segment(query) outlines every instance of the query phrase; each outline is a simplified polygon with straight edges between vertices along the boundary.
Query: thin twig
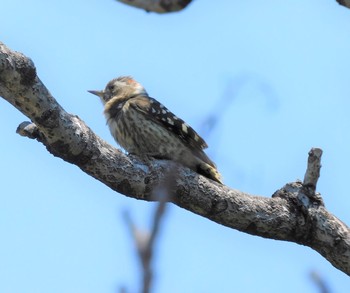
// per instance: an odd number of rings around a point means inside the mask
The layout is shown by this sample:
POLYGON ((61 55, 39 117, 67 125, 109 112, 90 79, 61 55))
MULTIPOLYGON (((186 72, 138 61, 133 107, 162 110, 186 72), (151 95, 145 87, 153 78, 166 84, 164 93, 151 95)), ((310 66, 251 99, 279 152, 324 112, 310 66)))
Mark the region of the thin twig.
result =
POLYGON ((124 213, 124 218, 130 231, 134 241, 139 259, 141 264, 142 270, 142 292, 147 293, 151 292, 151 288, 153 283, 153 278, 154 274, 152 265, 154 248, 158 234, 159 236, 160 227, 166 208, 166 200, 161 200, 157 205, 154 214, 153 222, 151 227, 151 231, 149 232, 142 231, 135 226, 130 217, 129 213, 124 213))
POLYGON ((309 152, 308 162, 307 167, 306 173, 305 173, 303 185, 305 186, 309 186, 315 189, 316 189, 317 182, 320 176, 321 163, 322 151, 320 148, 312 148, 309 152))
POLYGON ((313 282, 319 290, 319 293, 331 293, 331 290, 330 290, 328 285, 325 279, 316 271, 311 271, 310 273, 310 277, 313 282))

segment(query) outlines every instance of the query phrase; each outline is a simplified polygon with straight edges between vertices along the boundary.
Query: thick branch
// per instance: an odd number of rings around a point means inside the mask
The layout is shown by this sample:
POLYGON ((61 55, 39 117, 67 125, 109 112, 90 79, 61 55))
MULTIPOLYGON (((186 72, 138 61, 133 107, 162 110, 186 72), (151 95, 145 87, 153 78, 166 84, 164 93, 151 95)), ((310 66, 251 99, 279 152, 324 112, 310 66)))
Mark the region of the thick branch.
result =
POLYGON ((339 4, 348 8, 350 8, 350 0, 336 0, 339 4))
POLYGON ((299 182, 287 184, 270 198, 254 196, 220 185, 170 161, 151 160, 143 161, 132 155, 126 155, 108 144, 93 133, 90 129, 79 117, 67 113, 56 101, 38 78, 33 62, 21 54, 12 51, 0 42, 0 95, 29 118, 34 123, 22 123, 17 130, 21 135, 36 139, 44 144, 50 153, 66 161, 76 165, 85 172, 116 191, 130 197, 145 200, 154 200, 154 191, 166 186, 171 202, 190 211, 223 225, 257 236, 294 242, 308 246, 316 250, 337 268, 350 276, 350 232, 348 227, 325 209, 319 194, 315 194, 314 189, 299 182))
MULTIPOLYGON (((175 12, 179 11, 183 9, 189 4, 193 1, 191 0, 116 0, 118 1, 131 6, 142 9, 146 10, 148 12, 164 13, 175 12)), ((350 0, 336 0, 339 4, 348 8, 350 8, 350 0)))
POLYGON ((116 0, 118 1, 131 6, 142 9, 146 10, 148 12, 164 13, 175 12, 179 11, 185 8, 188 4, 192 2, 192 0, 116 0))

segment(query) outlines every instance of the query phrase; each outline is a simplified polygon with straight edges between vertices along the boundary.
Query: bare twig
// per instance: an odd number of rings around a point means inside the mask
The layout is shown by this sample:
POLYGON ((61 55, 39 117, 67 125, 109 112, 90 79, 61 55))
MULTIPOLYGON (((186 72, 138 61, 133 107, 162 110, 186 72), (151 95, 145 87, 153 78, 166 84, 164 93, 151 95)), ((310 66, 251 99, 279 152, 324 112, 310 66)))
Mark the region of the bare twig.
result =
POLYGON ((322 150, 319 148, 312 148, 309 153, 307 168, 304 178, 304 182, 302 183, 306 186, 309 186, 315 189, 320 175, 321 163, 322 150))
POLYGON ((159 201, 155 211, 153 221, 151 227, 150 232, 146 232, 142 231, 135 226, 130 217, 129 213, 123 214, 136 246, 137 253, 142 267, 142 293, 150 293, 153 282, 154 276, 152 264, 155 246, 155 242, 159 234, 160 228, 166 209, 166 203, 171 200, 171 194, 173 186, 173 181, 178 175, 178 169, 170 169, 161 185, 160 185, 153 190, 154 198, 155 200, 159 201))
POLYGON ((146 293, 151 292, 151 288, 153 283, 153 276, 154 276, 152 263, 153 259, 153 254, 155 246, 155 241, 159 233, 162 218, 165 212, 166 204, 166 200, 161 200, 157 205, 154 213, 154 217, 150 232, 141 231, 141 230, 137 228, 131 219, 129 213, 124 213, 124 218, 130 231, 134 241, 139 259, 141 264, 142 270, 142 288, 141 292, 146 293))
POLYGON ((323 277, 316 271, 312 271, 310 274, 310 277, 314 284, 315 284, 319 291, 319 293, 331 293, 331 291, 328 286, 327 283, 323 277))
POLYGON ((321 163, 322 151, 320 148, 313 148, 309 151, 308 156, 307 169, 305 174, 303 183, 304 189, 304 196, 300 197, 299 199, 301 202, 305 200, 309 202, 310 201, 319 205, 324 205, 323 199, 320 194, 316 192, 316 188, 317 182, 320 176, 321 163))
POLYGON ((160 201, 159 202, 154 212, 154 216, 150 231, 145 232, 135 226, 128 212, 124 212, 124 218, 130 231, 135 243, 137 254, 141 263, 142 277, 142 293, 150 293, 153 282, 153 268, 152 263, 155 244, 166 209, 166 203, 171 200, 169 191, 171 190, 173 185, 172 183, 178 174, 178 170, 174 169, 170 169, 161 185, 154 189, 154 200, 160 201))

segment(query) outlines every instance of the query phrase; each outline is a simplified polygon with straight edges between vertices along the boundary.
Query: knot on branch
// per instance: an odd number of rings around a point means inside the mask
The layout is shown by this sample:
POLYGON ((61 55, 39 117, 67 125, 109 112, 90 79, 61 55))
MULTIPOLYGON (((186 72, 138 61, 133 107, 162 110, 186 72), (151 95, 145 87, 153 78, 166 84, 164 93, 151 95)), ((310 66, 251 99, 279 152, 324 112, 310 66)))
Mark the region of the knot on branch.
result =
POLYGON ((284 199, 291 203, 292 205, 297 207, 301 207, 305 214, 309 208, 316 208, 314 207, 324 206, 324 203, 320 193, 316 193, 314 192, 310 193, 310 189, 304 186, 301 181, 295 181, 297 182, 288 183, 283 187, 272 195, 273 198, 279 197, 284 199))
POLYGON ((27 121, 23 121, 18 127, 17 126, 16 133, 22 136, 27 137, 31 139, 35 139, 39 141, 39 142, 43 142, 44 141, 44 137, 37 126, 33 123, 27 121))
POLYGON ((311 197, 308 189, 303 185, 301 181, 297 181, 295 182, 289 183, 273 194, 273 198, 279 197, 285 200, 286 204, 285 205, 288 210, 294 215, 296 220, 296 224, 294 230, 294 236, 297 242, 302 244, 307 245, 312 242, 315 237, 313 229, 317 221, 317 217, 314 217, 323 206, 323 201, 320 195, 314 193, 311 197))
POLYGON ((319 148, 312 148, 309 152, 307 167, 303 182, 299 181, 294 182, 286 184, 283 188, 275 192, 272 197, 280 197, 292 202, 292 204, 301 207, 304 214, 307 214, 307 210, 312 207, 324 206, 323 200, 320 194, 316 192, 316 187, 318 179, 320 175, 321 162, 322 150, 319 148))

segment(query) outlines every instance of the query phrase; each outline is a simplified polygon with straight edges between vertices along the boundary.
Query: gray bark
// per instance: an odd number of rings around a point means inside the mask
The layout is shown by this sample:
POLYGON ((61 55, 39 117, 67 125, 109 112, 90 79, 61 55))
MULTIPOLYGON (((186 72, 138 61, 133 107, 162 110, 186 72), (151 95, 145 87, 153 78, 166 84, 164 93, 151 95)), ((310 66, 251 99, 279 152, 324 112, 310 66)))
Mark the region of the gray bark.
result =
POLYGON ((148 12, 164 13, 175 12, 179 11, 185 8, 188 4, 192 2, 192 0, 116 0, 118 1, 131 6, 138 8, 143 9, 148 12))
POLYGON ((350 8, 350 0, 336 0, 339 4, 348 8, 350 8))
POLYGON ((326 210, 321 195, 315 192, 318 178, 322 151, 318 149, 312 149, 309 154, 308 166, 304 181, 289 183, 274 193, 271 198, 251 195, 216 183, 185 168, 171 161, 144 159, 124 154, 98 137, 78 116, 67 113, 55 100, 36 74, 36 69, 32 61, 22 54, 11 50, 0 42, 0 95, 30 119, 32 122, 22 122, 16 131, 22 135, 42 142, 49 152, 62 159, 77 166, 83 171, 117 192, 133 198, 150 201, 161 200, 158 196, 167 193, 166 200, 185 209, 228 227, 250 234, 272 239, 289 241, 308 246, 317 251, 334 266, 350 276, 350 230, 346 225, 326 210))
MULTIPOLYGON (((116 0, 123 3, 137 8, 142 9, 148 12, 164 13, 175 12, 179 11, 187 7, 187 5, 191 3, 193 1, 191 0, 116 0)), ((336 0, 339 4, 345 7, 350 8, 350 0, 336 0)))

